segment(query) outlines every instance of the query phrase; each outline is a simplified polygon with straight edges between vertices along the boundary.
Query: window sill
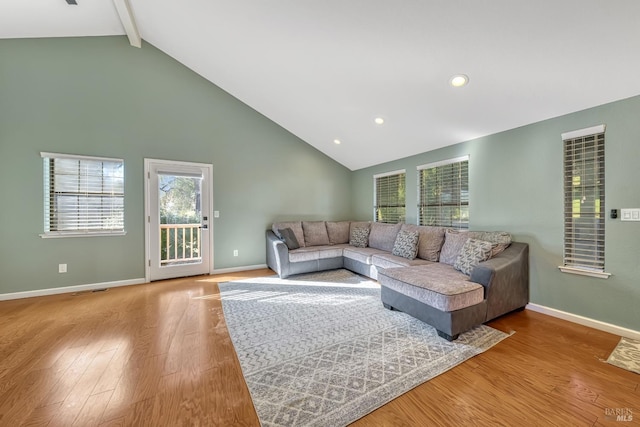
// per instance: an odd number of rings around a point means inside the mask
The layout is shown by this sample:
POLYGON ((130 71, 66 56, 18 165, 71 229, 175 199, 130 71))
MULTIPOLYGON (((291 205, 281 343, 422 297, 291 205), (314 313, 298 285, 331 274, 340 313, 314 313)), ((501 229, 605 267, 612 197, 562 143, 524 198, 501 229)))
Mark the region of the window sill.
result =
POLYGON ((582 268, 563 266, 559 266, 560 271, 565 273, 588 276, 598 278, 607 279, 612 275, 603 271, 593 270, 582 268))
POLYGON ((74 232, 62 233, 57 232, 40 234, 40 237, 44 239, 55 238, 65 238, 88 237, 101 237, 122 236, 126 235, 126 231, 115 231, 111 232, 75 233, 74 232))

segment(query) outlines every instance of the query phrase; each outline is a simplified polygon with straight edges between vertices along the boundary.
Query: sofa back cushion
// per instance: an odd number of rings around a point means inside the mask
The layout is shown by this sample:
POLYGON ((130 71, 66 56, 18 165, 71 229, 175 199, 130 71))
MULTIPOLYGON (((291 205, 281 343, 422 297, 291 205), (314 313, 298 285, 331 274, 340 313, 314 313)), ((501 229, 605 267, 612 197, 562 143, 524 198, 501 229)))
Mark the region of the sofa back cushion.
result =
POLYGON ((418 232, 419 236, 417 257, 429 261, 437 262, 439 259, 441 249, 445 239, 445 227, 429 226, 421 226, 410 224, 403 224, 401 230, 402 231, 418 232))
POLYGON ((386 251, 391 252, 393 249, 396 238, 402 224, 389 224, 376 222, 372 222, 369 237, 369 247, 386 251))
POLYGON ((272 225, 272 231, 281 239, 283 238, 278 230, 283 229, 290 228, 295 235, 296 239, 301 247, 305 247, 304 232, 303 234, 302 223, 299 221, 292 221, 290 222, 277 222, 272 225))
POLYGON ((305 246, 314 246, 329 245, 329 239, 325 223, 324 221, 303 221, 302 226, 304 234, 305 246))
POLYGON ((439 262, 450 265, 454 265, 465 243, 469 238, 469 233, 465 231, 446 230, 444 243, 440 255, 439 262))
POLYGON ((344 221, 336 222, 326 221, 326 227, 327 231, 330 245, 341 244, 349 243, 350 235, 350 221, 344 221))

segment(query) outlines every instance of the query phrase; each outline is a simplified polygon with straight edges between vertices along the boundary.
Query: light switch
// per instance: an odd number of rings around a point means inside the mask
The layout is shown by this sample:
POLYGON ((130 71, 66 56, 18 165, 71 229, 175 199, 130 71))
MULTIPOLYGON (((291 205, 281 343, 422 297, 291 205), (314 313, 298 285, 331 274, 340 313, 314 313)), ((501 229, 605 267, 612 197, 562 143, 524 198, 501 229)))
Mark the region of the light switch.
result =
POLYGON ((219 211, 214 211, 214 218, 219 218, 220 216, 220 215, 219 211))
POLYGON ((640 208, 634 208, 630 209, 621 209, 621 220, 624 221, 640 221, 640 208))

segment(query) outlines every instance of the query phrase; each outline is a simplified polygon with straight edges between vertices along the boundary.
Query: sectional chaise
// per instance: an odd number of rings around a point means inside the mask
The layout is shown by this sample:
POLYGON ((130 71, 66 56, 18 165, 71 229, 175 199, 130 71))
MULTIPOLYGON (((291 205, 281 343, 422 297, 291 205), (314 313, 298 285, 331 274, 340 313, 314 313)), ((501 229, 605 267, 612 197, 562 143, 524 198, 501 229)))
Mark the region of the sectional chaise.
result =
POLYGON ((512 242, 510 234, 503 232, 460 231, 439 227, 355 221, 292 221, 275 223, 266 233, 267 265, 282 278, 297 274, 343 268, 377 280, 381 286, 381 301, 387 309, 403 311, 435 327, 441 337, 450 340, 456 339, 460 333, 507 313, 524 308, 529 300, 529 270, 528 247, 526 243, 512 242))

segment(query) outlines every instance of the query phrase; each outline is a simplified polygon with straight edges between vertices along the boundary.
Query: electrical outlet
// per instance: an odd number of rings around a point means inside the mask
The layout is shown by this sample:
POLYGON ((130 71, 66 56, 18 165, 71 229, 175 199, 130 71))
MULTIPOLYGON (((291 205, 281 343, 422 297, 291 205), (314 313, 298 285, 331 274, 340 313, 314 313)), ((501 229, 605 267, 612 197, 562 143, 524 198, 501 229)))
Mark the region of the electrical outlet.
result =
POLYGON ((239 255, 239 251, 237 249, 233 251, 233 256, 236 257, 239 255))
POLYGON ((59 273, 66 273, 67 271, 67 264, 59 264, 59 273))

